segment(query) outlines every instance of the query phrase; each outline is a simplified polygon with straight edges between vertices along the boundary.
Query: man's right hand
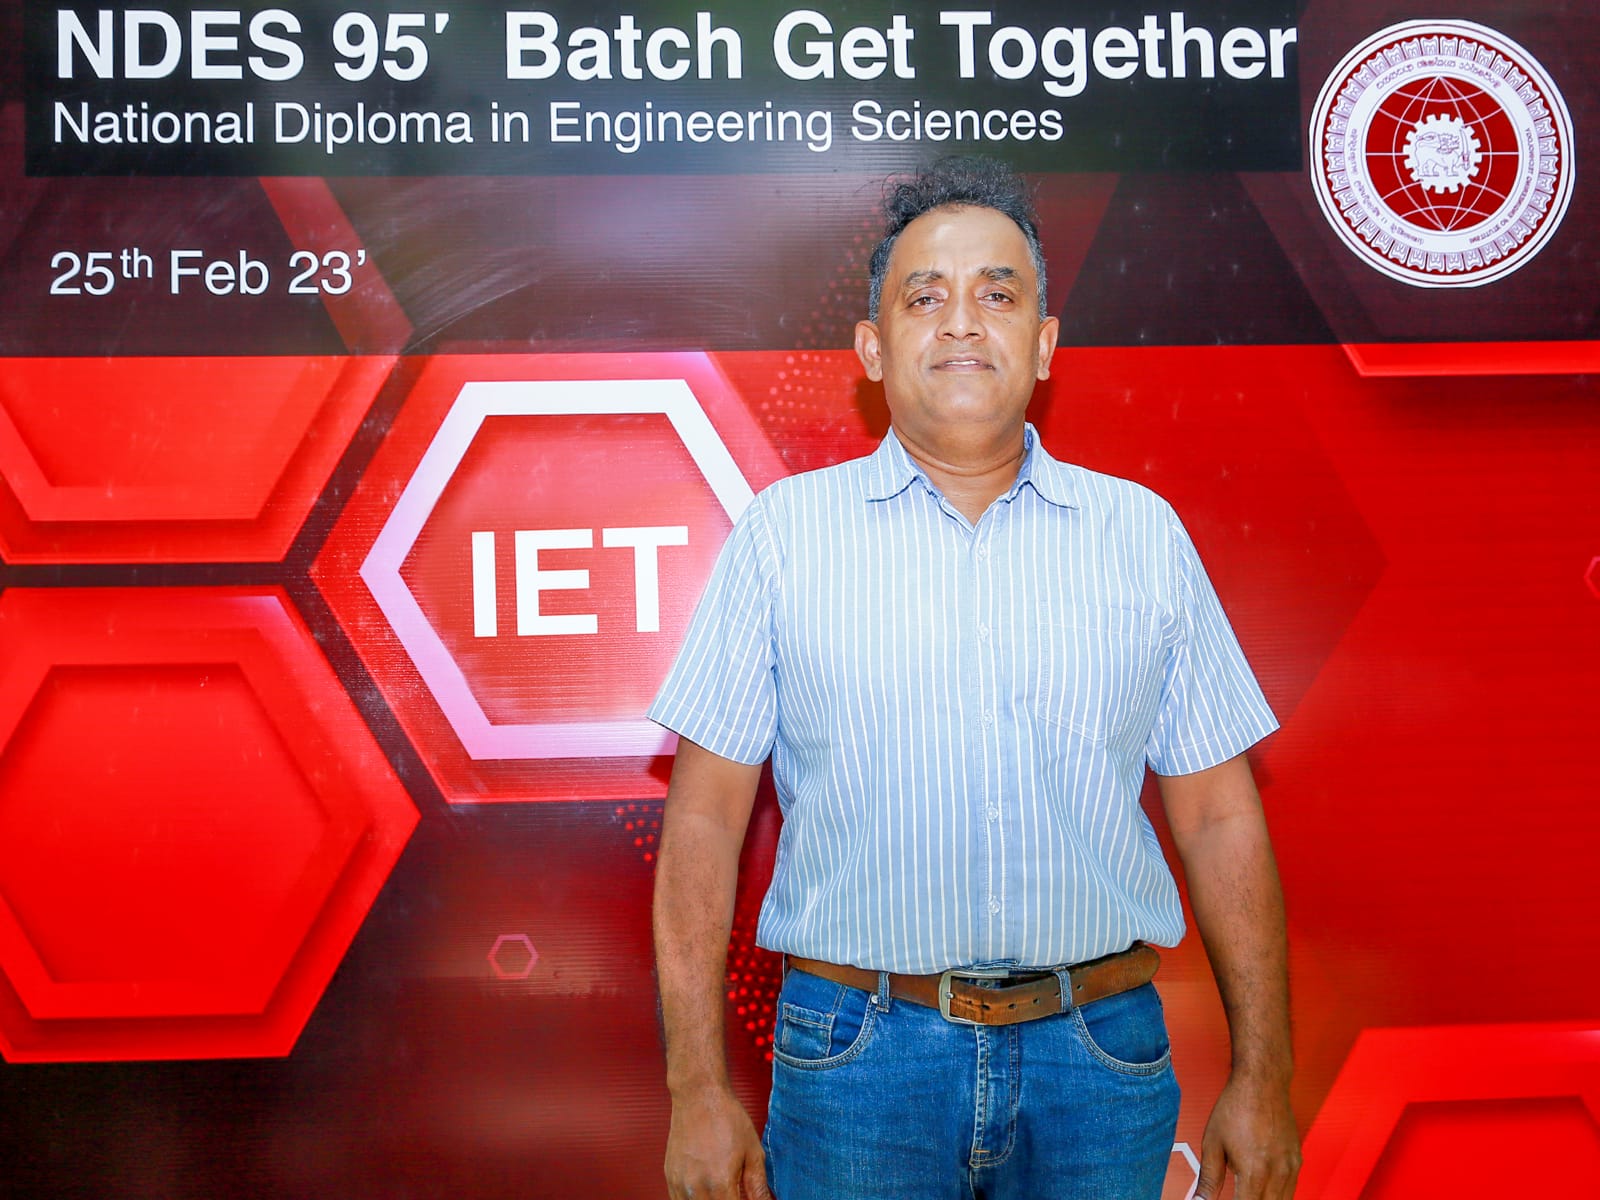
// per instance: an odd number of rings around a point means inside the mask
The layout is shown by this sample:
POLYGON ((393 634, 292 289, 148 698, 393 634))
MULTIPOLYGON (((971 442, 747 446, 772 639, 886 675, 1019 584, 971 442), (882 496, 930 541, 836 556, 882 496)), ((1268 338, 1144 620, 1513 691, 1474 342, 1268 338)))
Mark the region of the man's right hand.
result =
POLYGON ((655 882, 654 925, 667 1061, 666 1082, 673 1104, 665 1167, 671 1200, 768 1200, 764 1155, 750 1117, 733 1094, 724 1067, 724 980, 740 853, 760 777, 761 765, 735 763, 680 737, 665 807, 655 882))
POLYGON ((665 1165, 670 1200, 771 1200, 765 1173, 764 1153, 750 1117, 734 1095, 724 1088, 708 1087, 689 1094, 674 1096, 665 1165))

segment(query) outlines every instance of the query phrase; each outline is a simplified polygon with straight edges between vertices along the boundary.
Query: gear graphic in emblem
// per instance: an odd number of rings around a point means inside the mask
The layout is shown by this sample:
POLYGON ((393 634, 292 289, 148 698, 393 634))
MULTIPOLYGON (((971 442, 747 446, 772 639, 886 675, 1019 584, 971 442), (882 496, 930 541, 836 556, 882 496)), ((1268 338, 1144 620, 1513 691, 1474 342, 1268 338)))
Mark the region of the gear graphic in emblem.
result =
POLYGON ((1479 172, 1481 143, 1471 127, 1454 115, 1431 114, 1406 133, 1404 161, 1412 180, 1425 189, 1437 192, 1455 192, 1479 172))

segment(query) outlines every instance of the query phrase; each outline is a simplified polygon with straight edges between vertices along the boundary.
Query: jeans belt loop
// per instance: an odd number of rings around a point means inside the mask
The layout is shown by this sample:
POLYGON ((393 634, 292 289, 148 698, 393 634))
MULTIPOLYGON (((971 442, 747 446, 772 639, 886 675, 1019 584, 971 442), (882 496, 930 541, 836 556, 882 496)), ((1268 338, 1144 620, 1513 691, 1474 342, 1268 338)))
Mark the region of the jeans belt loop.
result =
POLYGON ((1057 978, 1060 992, 1060 1012, 1065 1013, 1070 1012, 1077 1007, 1074 998, 1070 969, 1066 967, 1062 967, 1053 971, 1057 978))
POLYGON ((890 1010, 892 1001, 890 973, 886 971, 879 971, 878 976, 878 987, 873 1002, 880 1012, 886 1013, 890 1010))

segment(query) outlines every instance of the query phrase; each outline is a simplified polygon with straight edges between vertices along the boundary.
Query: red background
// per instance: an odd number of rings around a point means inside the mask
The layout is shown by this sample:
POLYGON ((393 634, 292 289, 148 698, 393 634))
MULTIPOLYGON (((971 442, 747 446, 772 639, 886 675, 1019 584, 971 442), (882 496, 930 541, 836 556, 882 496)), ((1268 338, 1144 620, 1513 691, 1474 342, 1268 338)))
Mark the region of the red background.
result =
MULTIPOLYGON (((468 761, 358 573, 463 380, 658 377, 674 357, 751 485, 871 450, 887 416, 845 345, 860 308, 877 184, 869 176, 295 180, 35 179, 22 174, 20 70, 10 49, 0 84, 0 404, 20 437, 0 449, 0 1192, 22 1196, 657 1196, 666 1114, 650 965, 648 902, 665 758, 468 761), (345 299, 49 298, 53 249, 196 244, 283 261, 290 248, 367 247, 371 264, 345 299)), ((1347 252, 1319 213, 1304 172, 1035 176, 1063 344, 1031 413, 1056 455, 1147 483, 1172 500, 1189 527, 1284 729, 1253 752, 1289 903, 1304 1198, 1490 1195, 1590 1195, 1600 1188, 1600 939, 1592 879, 1600 848, 1593 759, 1600 723, 1600 218, 1589 165, 1600 161, 1600 20, 1576 3, 1476 0, 1454 14, 1498 28, 1534 52, 1564 93, 1576 127, 1577 190, 1562 227, 1534 261, 1487 288, 1423 292, 1379 275, 1347 252)), ((760 1106, 775 965, 750 939, 778 817, 767 794, 752 826, 730 954, 730 1058, 741 1095, 760 1106)), ((1227 1064, 1226 1029, 1201 948, 1189 939, 1160 972, 1185 1099, 1178 1137, 1195 1146, 1227 1064)), ((593 706, 646 692, 625 636, 594 657, 526 649, 527 706, 593 706)), ((1350 47, 1412 8, 1319 0, 1299 14, 1303 106, 1350 47)), ((585 482, 600 499, 507 513, 504 528, 620 525, 609 507, 646 475, 624 445, 585 482)), ((635 496, 633 524, 677 521, 635 496)), ((699 584, 663 596, 663 613, 682 613, 699 584)), ((1177 1154, 1168 1194, 1183 1195, 1193 1177, 1177 1154)))

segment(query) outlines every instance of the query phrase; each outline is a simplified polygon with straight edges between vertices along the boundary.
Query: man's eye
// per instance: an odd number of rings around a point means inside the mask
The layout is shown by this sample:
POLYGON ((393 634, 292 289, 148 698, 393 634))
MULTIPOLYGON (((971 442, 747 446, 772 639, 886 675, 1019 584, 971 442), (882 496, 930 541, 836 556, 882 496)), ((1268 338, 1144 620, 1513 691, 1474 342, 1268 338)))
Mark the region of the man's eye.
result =
POLYGON ((992 302, 1003 303, 1011 302, 1014 299, 1008 294, 1000 291, 996 291, 988 294, 986 298, 992 302))
POLYGON ((921 295, 913 298, 909 303, 913 306, 924 306, 936 302, 937 297, 930 295, 921 295))

